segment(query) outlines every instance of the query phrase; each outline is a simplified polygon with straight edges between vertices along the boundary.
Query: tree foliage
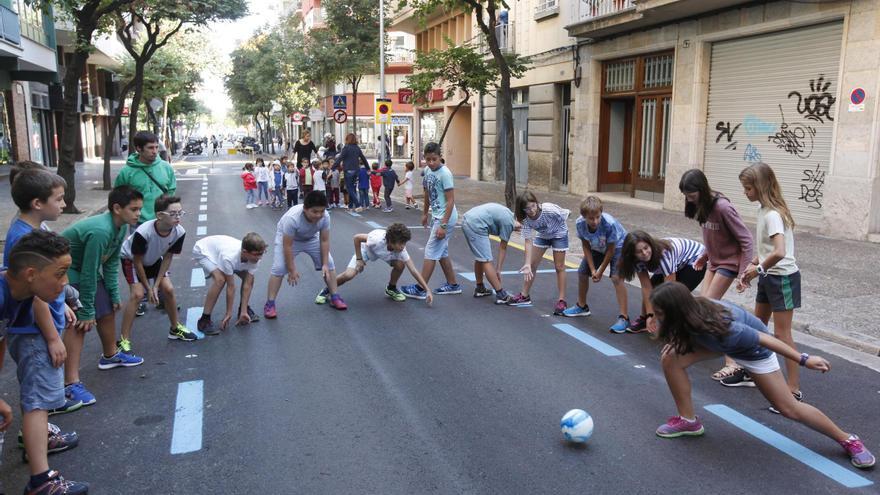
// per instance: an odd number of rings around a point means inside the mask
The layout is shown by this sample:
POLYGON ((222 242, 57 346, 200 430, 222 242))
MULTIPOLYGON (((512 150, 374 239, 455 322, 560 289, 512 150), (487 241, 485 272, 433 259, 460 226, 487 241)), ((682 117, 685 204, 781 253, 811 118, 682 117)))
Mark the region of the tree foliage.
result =
MULTIPOLYGON (((415 104, 429 104, 432 91, 440 85, 443 89, 445 99, 449 100, 460 94, 461 99, 446 122, 439 142, 441 146, 452 121, 462 105, 470 104, 473 95, 486 94, 499 88, 500 73, 497 65, 492 60, 488 60, 477 48, 470 44, 455 45, 450 39, 446 38, 446 49, 418 53, 413 68, 413 74, 406 78, 405 84, 412 89, 415 104)), ((512 54, 505 56, 513 77, 520 77, 527 69, 527 61, 520 57, 512 54)))

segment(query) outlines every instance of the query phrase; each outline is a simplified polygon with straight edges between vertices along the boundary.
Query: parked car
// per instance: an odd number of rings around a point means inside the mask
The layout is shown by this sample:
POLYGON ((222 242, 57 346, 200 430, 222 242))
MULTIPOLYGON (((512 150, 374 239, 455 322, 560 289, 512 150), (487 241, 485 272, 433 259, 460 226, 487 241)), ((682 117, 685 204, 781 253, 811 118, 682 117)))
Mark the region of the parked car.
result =
POLYGON ((236 149, 240 152, 245 152, 248 148, 255 153, 260 153, 262 148, 256 138, 248 136, 244 136, 241 140, 236 146, 236 149))
POLYGON ((183 155, 199 155, 203 154, 203 143, 201 139, 194 138, 190 138, 186 144, 183 151, 183 155))

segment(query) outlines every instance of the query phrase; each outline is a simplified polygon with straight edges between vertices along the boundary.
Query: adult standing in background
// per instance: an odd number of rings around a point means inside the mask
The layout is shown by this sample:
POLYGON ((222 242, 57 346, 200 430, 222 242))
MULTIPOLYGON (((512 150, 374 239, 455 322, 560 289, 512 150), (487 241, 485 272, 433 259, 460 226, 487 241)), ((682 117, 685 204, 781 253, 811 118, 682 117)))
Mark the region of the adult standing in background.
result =
POLYGON ((121 169, 114 182, 114 187, 125 185, 130 186, 142 194, 144 198, 144 204, 137 224, 155 219, 154 204, 156 199, 163 195, 176 195, 176 180, 174 170, 169 163, 159 157, 159 141, 156 135, 149 132, 141 131, 134 136, 133 141, 134 153, 129 156, 125 166, 121 169))
POLYGON ((345 138, 345 145, 336 157, 334 165, 338 165, 342 162, 345 185, 352 203, 352 207, 357 209, 367 206, 360 204, 357 194, 358 188, 358 176, 361 163, 366 167, 369 168, 368 162, 358 144, 357 136, 353 133, 349 133, 345 138))
POLYGON ((312 154, 318 154, 318 149, 314 142, 311 141, 311 132, 308 130, 304 130, 300 139, 295 144, 293 148, 293 153, 296 159, 295 163, 300 164, 304 158, 311 162, 312 154))

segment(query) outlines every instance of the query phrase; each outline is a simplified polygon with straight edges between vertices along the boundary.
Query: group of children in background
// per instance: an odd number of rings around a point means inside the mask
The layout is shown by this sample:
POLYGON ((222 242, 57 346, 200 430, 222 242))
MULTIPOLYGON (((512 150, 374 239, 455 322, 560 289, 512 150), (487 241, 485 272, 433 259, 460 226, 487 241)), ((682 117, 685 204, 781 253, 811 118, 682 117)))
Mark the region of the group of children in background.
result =
POLYGON ((254 163, 249 162, 244 165, 241 175, 245 197, 245 207, 249 209, 265 206, 280 209, 289 208, 296 205, 311 191, 322 191, 328 198, 328 208, 351 209, 361 213, 369 204, 374 208, 382 208, 382 194, 383 188, 385 205, 382 212, 393 212, 391 194, 396 186, 403 186, 405 191, 405 209, 415 208, 416 204, 413 198, 413 172, 416 166, 411 161, 406 163, 404 178, 400 179, 390 159, 386 160, 382 169, 375 161, 369 169, 366 164, 360 167, 356 183, 358 191, 348 191, 342 178, 343 168, 341 164, 335 164, 328 158, 310 161, 304 158, 301 164, 289 163, 286 155, 274 160, 267 166, 263 158, 257 158, 254 163))
MULTIPOLYGON (((659 437, 699 436, 705 430, 693 411, 686 368, 699 361, 726 355, 725 366, 712 376, 726 386, 758 386, 775 412, 803 423, 841 443, 856 468, 870 467, 876 461, 858 437, 842 430, 816 408, 803 403, 798 365, 827 372, 831 365, 820 357, 796 353, 791 330, 793 311, 800 306, 800 273, 794 258, 793 220, 771 167, 759 162, 744 169, 739 177, 747 200, 759 203, 756 236, 752 236, 727 198, 710 188, 704 173, 695 169, 684 174, 679 186, 686 199, 686 215, 700 222, 704 242, 681 238, 658 238, 639 230, 628 232, 595 195, 583 199, 575 226, 584 254, 578 269, 578 295, 574 306, 566 303, 566 262, 569 210, 537 199, 531 191, 520 194, 513 212, 495 202, 475 207, 462 216, 461 228, 473 257, 477 284, 473 297, 495 295, 495 303, 516 306, 532 304, 530 290, 545 252, 551 250, 558 291, 553 314, 570 317, 591 315, 587 299, 590 282, 599 283, 607 271, 616 291, 619 313, 609 330, 616 333, 653 333, 666 343, 660 360, 679 413, 655 431, 659 437), (525 244, 522 289, 515 295, 506 292, 499 278, 511 233, 521 228, 525 244), (721 299, 732 284, 741 292, 757 282, 755 316, 721 299), (625 281, 638 278, 643 290, 638 317, 630 318, 625 281), (502 240, 497 262, 493 262, 490 237, 502 240), (787 379, 781 374, 775 352, 786 358, 787 379), (771 317, 774 321, 774 339, 765 328, 771 317), (702 297, 690 294, 702 282, 702 297)), ((88 485, 67 480, 48 468, 47 454, 75 447, 79 437, 48 423, 48 414, 71 411, 96 402, 78 376, 84 332, 96 324, 103 349, 98 368, 136 366, 144 362, 131 351, 131 321, 144 295, 152 304, 163 304, 170 322, 169 339, 195 340, 194 333, 179 323, 174 292, 168 273, 173 256, 181 252, 185 233, 179 222, 184 213, 180 198, 166 193, 152 203, 157 218, 141 224, 128 238, 129 227, 137 225, 145 197, 132 187, 118 186, 108 195, 108 212, 76 222, 60 236, 49 232, 44 222, 57 219, 64 205, 64 180, 36 165, 12 174, 12 197, 20 213, 8 232, 4 262, 8 269, 0 275, 0 329, 10 328, 0 336, 0 366, 6 345, 18 367, 23 417, 21 442, 32 469, 27 492, 86 493, 88 485), (115 333, 115 312, 123 306, 116 278, 120 265, 130 288, 120 339, 115 333)), ((349 208, 352 191, 341 191, 340 169, 329 161, 289 164, 283 156, 268 168, 262 159, 246 164, 242 176, 248 208, 265 205, 288 209, 278 223, 264 317, 277 318, 276 297, 284 280, 295 286, 301 278, 294 258, 304 252, 326 283, 314 301, 341 310, 348 309, 337 290, 362 272, 368 261, 384 261, 392 269, 384 294, 397 302, 408 297, 432 301, 432 294, 461 294, 447 249, 458 222, 452 174, 442 161, 439 146, 430 142, 425 148, 424 209, 421 223, 430 231, 420 272, 405 251, 412 234, 402 223, 353 236, 354 257, 339 275, 330 252, 330 207, 349 208), (447 281, 433 292, 427 287, 437 262, 447 281), (404 269, 410 270, 417 283, 396 288, 404 269)), ((196 243, 192 254, 211 281, 197 330, 215 336, 231 322, 246 324, 259 319, 249 304, 256 268, 269 245, 255 232, 240 240, 226 236, 206 236, 196 243), (214 326, 210 314, 221 294, 225 294, 226 312, 219 326, 214 326), (237 311, 235 277, 242 280, 237 311)), ((402 182, 388 161, 383 169, 360 167, 357 192, 363 200, 372 189, 372 205, 378 208, 381 186, 385 188, 386 211, 391 211, 391 192, 397 184, 407 188, 407 209, 416 205, 412 198, 413 164, 409 162, 402 182)), ((11 423, 10 407, 0 398, 0 431, 11 423)))

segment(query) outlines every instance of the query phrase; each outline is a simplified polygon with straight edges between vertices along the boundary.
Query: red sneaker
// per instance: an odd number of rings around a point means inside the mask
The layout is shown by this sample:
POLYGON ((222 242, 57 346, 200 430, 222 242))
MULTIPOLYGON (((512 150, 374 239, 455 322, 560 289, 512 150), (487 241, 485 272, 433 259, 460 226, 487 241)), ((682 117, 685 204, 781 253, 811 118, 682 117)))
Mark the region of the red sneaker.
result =
POLYGON ((348 307, 342 298, 338 294, 334 294, 330 296, 330 300, 329 302, 330 306, 338 310, 346 310, 348 307))

